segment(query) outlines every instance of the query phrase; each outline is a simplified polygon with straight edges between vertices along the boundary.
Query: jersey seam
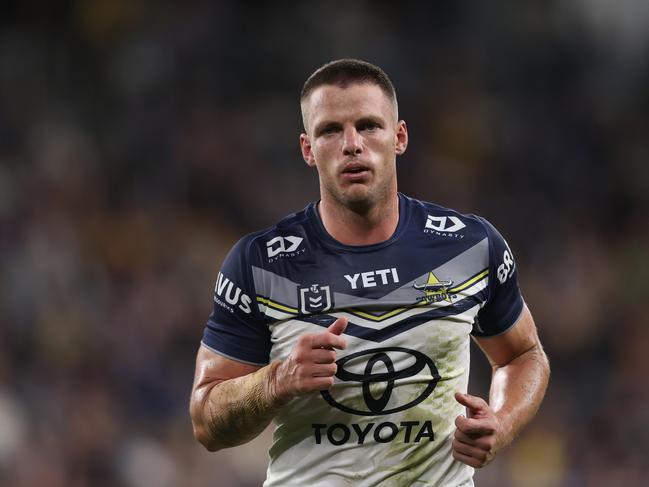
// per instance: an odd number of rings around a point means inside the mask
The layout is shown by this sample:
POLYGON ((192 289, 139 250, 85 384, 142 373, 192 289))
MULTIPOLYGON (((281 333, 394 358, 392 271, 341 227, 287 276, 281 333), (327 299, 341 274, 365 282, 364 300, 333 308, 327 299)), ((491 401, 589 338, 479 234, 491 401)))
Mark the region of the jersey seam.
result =
POLYGON ((491 300, 494 283, 494 279, 495 273, 493 267, 493 249, 492 240, 488 231, 483 217, 476 215, 478 221, 479 221, 487 239, 488 245, 488 260, 489 278, 489 282, 487 288, 487 297, 485 301, 485 305, 491 300))
POLYGON ((267 330, 265 317, 259 309, 259 306, 256 300, 256 296, 258 295, 253 275, 251 269, 251 247, 253 243, 259 238, 260 238, 268 232, 272 230, 268 228, 268 231, 254 237, 249 240, 246 244, 245 251, 245 273, 253 292, 255 306, 254 309, 258 319, 262 321, 267 330))

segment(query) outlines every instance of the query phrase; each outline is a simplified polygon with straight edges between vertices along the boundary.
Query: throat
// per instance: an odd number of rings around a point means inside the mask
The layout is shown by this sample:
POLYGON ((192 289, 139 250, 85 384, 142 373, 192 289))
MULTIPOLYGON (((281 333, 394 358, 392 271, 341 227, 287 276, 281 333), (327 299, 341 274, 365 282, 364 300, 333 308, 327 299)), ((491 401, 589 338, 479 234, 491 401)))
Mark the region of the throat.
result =
POLYGON ((324 200, 319 203, 317 207, 321 220, 326 231, 337 241, 345 245, 359 246, 377 244, 390 239, 395 232, 399 222, 399 204, 398 197, 395 193, 394 200, 384 205, 374 205, 369 207, 365 205, 354 205, 346 206, 331 204, 324 200))

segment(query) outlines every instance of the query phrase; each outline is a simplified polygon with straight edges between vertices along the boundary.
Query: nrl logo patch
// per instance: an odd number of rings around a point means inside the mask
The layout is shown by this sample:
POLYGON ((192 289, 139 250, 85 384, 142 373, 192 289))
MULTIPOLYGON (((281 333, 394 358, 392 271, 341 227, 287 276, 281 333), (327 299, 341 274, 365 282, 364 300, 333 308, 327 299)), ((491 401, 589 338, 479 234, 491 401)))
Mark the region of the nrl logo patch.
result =
POLYGON ((298 293, 299 308, 301 313, 308 314, 323 313, 333 308, 333 301, 329 286, 321 286, 318 284, 314 284, 310 286, 299 288, 298 293))

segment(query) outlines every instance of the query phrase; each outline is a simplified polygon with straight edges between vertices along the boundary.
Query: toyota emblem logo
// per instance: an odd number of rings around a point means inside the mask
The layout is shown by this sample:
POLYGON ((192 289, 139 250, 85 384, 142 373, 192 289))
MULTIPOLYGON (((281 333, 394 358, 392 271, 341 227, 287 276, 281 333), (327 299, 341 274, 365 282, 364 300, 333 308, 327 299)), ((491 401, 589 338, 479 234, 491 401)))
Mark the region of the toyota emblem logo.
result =
POLYGON ((365 408, 360 409, 356 400, 352 406, 342 397, 334 398, 335 390, 321 391, 323 398, 332 406, 345 412, 358 415, 368 416, 389 414, 411 408, 425 400, 434 390, 440 378, 438 370, 432 360, 427 356, 419 351, 398 347, 384 347, 357 352, 343 357, 336 361, 338 368, 336 376, 341 382, 357 382, 361 387, 365 408), (403 404, 399 404, 394 402, 388 407, 396 381, 417 375, 427 367, 431 379, 422 383, 410 384, 409 387, 416 387, 421 389, 413 400, 403 404), (415 359, 405 367, 399 370, 395 369, 395 362, 404 362, 403 354, 415 359), (384 383, 385 387, 378 397, 372 390, 371 386, 377 383, 384 383), (373 372, 380 362, 383 366, 381 372, 373 372))

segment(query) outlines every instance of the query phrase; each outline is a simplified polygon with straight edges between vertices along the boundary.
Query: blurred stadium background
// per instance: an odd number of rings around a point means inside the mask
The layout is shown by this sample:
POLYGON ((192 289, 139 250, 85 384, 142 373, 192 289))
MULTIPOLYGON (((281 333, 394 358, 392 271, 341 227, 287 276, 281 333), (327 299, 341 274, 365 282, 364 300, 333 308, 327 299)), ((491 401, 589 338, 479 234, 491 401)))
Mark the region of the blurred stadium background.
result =
MULTIPOLYGON (((410 124, 411 145, 399 164, 400 189, 411 195, 488 217, 506 235, 517 256, 523 289, 554 367, 551 385, 541 412, 515 445, 476 477, 480 487, 551 487, 649 485, 649 389, 646 377, 649 370, 649 168, 649 3, 641 0, 587 0, 507 2, 284 2, 97 0, 59 1, 3 2, 0 31, 0 484, 10 486, 257 486, 264 476, 268 433, 250 445, 212 455, 193 441, 187 408, 195 354, 211 304, 214 279, 225 252, 243 234, 271 224, 317 197, 316 175, 302 162, 298 149, 299 117, 298 94, 305 77, 320 64, 338 57, 360 57, 384 66, 397 87, 402 117, 410 124)), ((475 356, 471 390, 486 393, 488 372, 483 358, 475 356)))

